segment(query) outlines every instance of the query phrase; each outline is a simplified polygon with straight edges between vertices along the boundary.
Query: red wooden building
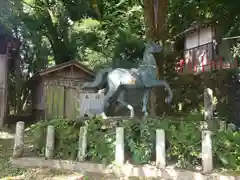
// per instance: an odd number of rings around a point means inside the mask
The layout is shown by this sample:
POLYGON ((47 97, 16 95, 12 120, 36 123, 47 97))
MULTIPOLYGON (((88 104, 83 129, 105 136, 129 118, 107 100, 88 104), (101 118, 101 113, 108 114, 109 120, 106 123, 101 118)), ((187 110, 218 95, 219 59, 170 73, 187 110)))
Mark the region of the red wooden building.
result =
POLYGON ((233 68, 238 66, 238 60, 232 55, 231 50, 231 41, 226 38, 222 38, 222 32, 220 27, 216 23, 208 22, 202 24, 194 22, 188 29, 176 36, 178 40, 179 39, 184 38, 184 52, 182 57, 177 64, 176 68, 178 72, 183 73, 199 73, 214 70, 220 69, 233 68))

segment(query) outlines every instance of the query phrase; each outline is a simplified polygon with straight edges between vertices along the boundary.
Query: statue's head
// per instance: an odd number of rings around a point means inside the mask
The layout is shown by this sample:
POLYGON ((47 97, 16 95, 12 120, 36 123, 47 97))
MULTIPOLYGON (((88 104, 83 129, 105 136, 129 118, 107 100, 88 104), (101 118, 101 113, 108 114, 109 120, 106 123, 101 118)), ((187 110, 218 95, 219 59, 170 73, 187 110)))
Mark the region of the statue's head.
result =
POLYGON ((152 41, 148 41, 145 48, 145 53, 157 53, 161 52, 162 48, 162 46, 152 41))
POLYGON ((156 61, 154 57, 153 55, 152 57, 152 53, 156 53, 161 52, 162 49, 161 46, 153 42, 149 42, 151 41, 147 42, 144 53, 143 59, 141 65, 151 65, 156 66, 156 61))

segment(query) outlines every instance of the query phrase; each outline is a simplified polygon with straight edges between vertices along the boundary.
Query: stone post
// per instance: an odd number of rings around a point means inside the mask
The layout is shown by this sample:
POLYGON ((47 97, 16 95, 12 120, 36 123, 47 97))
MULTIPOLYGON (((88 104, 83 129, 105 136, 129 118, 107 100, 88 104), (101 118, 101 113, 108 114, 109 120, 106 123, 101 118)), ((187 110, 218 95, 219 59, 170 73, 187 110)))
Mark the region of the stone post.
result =
POLYGON ((212 148, 212 143, 211 136, 212 132, 208 130, 203 130, 202 133, 202 165, 203 171, 204 173, 208 173, 212 171, 213 169, 213 165, 212 148))
POLYGON ((45 157, 48 158, 53 158, 54 151, 54 147, 55 133, 54 126, 51 125, 47 127, 47 131, 46 142, 45 157))
POLYGON ((22 157, 24 150, 24 122, 22 121, 18 122, 17 121, 16 127, 15 138, 13 150, 13 158, 17 158, 22 157))
POLYGON ((166 166, 166 155, 165 148, 166 150, 165 143, 165 131, 162 129, 157 129, 156 132, 156 164, 158 168, 165 168, 166 166))
POLYGON ((213 116, 214 105, 213 102, 213 92, 210 88, 206 88, 208 89, 205 89, 204 94, 204 120, 208 122, 208 127, 211 128, 212 128, 213 124, 212 120, 213 116))
POLYGON ((79 136, 79 143, 78 156, 78 160, 80 161, 84 161, 84 159, 86 155, 87 143, 87 126, 82 126, 84 127, 80 127, 79 136))
POLYGON ((237 129, 235 124, 231 123, 230 122, 227 126, 227 129, 230 131, 236 131, 237 129))
POLYGON ((120 165, 123 165, 124 163, 124 128, 122 127, 117 127, 116 130, 116 138, 115 153, 115 162, 120 165))
POLYGON ((224 121, 219 121, 219 129, 222 131, 226 130, 226 122, 224 121))

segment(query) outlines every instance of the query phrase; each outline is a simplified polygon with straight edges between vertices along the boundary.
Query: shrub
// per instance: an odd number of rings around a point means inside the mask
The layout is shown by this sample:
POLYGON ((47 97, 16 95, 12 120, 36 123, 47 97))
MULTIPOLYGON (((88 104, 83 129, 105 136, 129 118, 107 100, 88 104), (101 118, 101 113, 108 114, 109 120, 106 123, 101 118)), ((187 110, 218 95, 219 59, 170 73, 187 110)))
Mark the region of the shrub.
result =
MULTIPOLYGON (((177 118, 175 117, 167 117, 163 119, 154 119, 150 118, 140 121, 129 119, 124 119, 118 122, 117 126, 124 127, 125 139, 125 146, 126 158, 136 164, 145 164, 155 160, 155 133, 156 129, 164 129, 166 133, 167 153, 167 162, 176 162, 178 167, 187 168, 192 167, 201 163, 201 137, 199 115, 190 114, 189 116, 177 118), (189 121, 190 119, 194 121, 189 121)), ((34 138, 34 147, 40 155, 44 153, 45 143, 45 133, 47 125, 54 125, 56 128, 56 134, 55 155, 57 158, 68 159, 76 159, 78 146, 78 136, 80 127, 84 124, 81 122, 68 121, 60 119, 49 121, 42 121, 32 126, 28 132, 34 138)), ((104 120, 98 119, 92 119, 87 122, 88 128, 87 145, 87 160, 103 163, 110 163, 114 160, 115 138, 115 131, 116 123, 113 125, 108 123, 104 120), (106 128, 106 125, 111 126, 106 128)), ((215 164, 218 168, 222 168, 239 169, 240 161, 240 132, 222 131, 216 131, 213 136, 213 152, 215 164)))
POLYGON ((240 132, 224 131, 217 131, 213 137, 213 152, 215 164, 220 168, 232 169, 236 170, 240 170, 240 132))

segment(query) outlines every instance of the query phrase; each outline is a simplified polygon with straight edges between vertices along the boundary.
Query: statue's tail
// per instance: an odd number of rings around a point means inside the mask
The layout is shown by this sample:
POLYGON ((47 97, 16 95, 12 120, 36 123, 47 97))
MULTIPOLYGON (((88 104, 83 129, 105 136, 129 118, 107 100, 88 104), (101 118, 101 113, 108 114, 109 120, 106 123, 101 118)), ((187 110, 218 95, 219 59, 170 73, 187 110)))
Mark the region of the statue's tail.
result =
POLYGON ((85 83, 83 84, 82 89, 93 88, 102 88, 102 87, 106 82, 105 83, 106 79, 106 76, 108 73, 109 72, 113 69, 111 68, 107 68, 102 70, 101 70, 97 73, 94 81, 93 82, 85 83))

